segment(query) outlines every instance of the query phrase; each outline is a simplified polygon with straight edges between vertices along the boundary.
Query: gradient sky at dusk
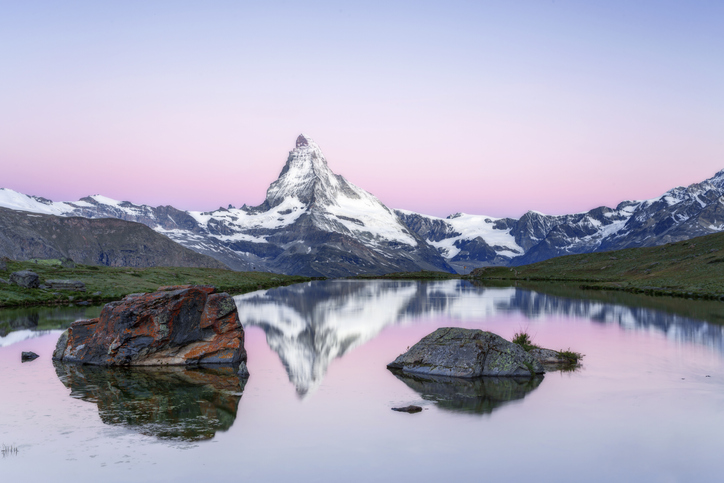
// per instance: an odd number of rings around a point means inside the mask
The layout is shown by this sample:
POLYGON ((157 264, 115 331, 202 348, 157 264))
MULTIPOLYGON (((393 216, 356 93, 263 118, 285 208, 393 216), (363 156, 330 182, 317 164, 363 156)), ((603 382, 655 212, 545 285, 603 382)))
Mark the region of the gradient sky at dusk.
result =
POLYGON ((276 179, 299 132, 307 134, 321 145, 332 170, 372 193, 389 206, 442 216, 458 211, 496 216, 518 216, 530 209, 552 214, 584 211, 603 204, 611 206, 623 200, 652 198, 675 186, 703 180, 724 168, 724 1, 560 1, 332 2, 36 1, 0 1, 0 186, 61 201, 98 193, 117 199, 196 210, 262 202, 269 183, 276 179))

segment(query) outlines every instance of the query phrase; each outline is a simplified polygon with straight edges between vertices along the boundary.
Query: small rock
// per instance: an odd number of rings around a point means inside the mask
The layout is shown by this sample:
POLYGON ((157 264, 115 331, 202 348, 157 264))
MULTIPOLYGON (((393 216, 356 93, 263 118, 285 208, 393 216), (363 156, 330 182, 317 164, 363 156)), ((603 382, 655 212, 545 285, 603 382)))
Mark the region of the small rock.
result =
POLYGON ((16 284, 21 287, 28 288, 36 288, 40 285, 39 280, 39 276, 34 272, 27 270, 22 271, 14 272, 10 275, 10 282, 16 284))
POLYGON ((94 292, 93 295, 96 296, 101 296, 102 294, 102 292, 98 291, 96 292, 94 292))
POLYGON ((390 408, 394 411, 410 413, 417 413, 422 411, 422 409, 420 406, 410 405, 409 406, 396 408, 390 408))
POLYGON ((25 352, 24 350, 21 355, 21 361, 23 362, 27 362, 32 361, 39 357, 39 355, 31 351, 25 352))
POLYGON ((6 271, 7 269, 7 260, 4 256, 1 260, 0 258, 0 271, 6 271))
POLYGON ((51 288, 57 290, 83 291, 87 290, 83 282, 76 280, 46 280, 46 284, 51 288))
POLYGON ((0 283, 3 284, 10 284, 12 283, 8 280, 0 278, 0 283))
POLYGON ((47 289, 51 288, 50 286, 43 284, 41 284, 37 287, 40 289, 46 290, 47 289))
POLYGON ((68 268, 72 269, 76 268, 74 261, 68 258, 63 258, 61 261, 61 266, 64 268, 68 268))

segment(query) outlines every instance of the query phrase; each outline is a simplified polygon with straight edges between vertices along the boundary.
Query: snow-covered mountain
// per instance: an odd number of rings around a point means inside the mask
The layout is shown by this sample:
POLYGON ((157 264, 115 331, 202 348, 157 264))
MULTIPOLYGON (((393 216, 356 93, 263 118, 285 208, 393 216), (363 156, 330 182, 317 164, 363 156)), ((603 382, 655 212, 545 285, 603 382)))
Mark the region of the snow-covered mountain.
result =
POLYGON ((0 188, 0 207, 45 214, 94 218, 110 217, 142 223, 188 248, 216 259, 235 270, 264 270, 284 273, 331 277, 427 269, 459 272, 484 265, 523 265, 562 255, 668 243, 724 230, 724 171, 703 182, 673 189, 654 199, 642 201, 624 201, 615 208, 600 207, 584 213, 552 216, 530 211, 518 219, 462 214, 441 218, 400 210, 391 210, 372 195, 331 171, 319 146, 307 136, 300 135, 277 180, 270 185, 265 201, 257 207, 223 208, 209 212, 186 212, 170 206, 151 207, 95 195, 73 202, 56 202, 0 188))
POLYGON ((279 177, 269 188, 265 202, 256 207, 224 208, 211 212, 185 212, 169 206, 152 207, 113 200, 97 194, 74 202, 55 202, 42 198, 24 195, 7 189, 0 190, 0 206, 26 211, 64 216, 109 217, 142 223, 188 248, 214 257, 231 268, 239 270, 265 270, 292 274, 335 277, 361 273, 378 274, 400 271, 437 270, 452 271, 440 253, 404 224, 396 213, 384 205, 375 197, 332 172, 319 146, 308 137, 300 134, 279 177))
POLYGON ((507 218, 500 219, 478 215, 456 214, 443 219, 401 210, 396 211, 406 224, 439 250, 449 263, 459 271, 463 266, 474 267, 489 265, 524 265, 563 255, 615 250, 634 247, 651 246, 679 241, 724 230, 724 171, 720 171, 713 178, 685 187, 677 187, 656 198, 642 201, 624 201, 615 208, 601 207, 582 213, 552 216, 530 211, 519 219, 507 218))

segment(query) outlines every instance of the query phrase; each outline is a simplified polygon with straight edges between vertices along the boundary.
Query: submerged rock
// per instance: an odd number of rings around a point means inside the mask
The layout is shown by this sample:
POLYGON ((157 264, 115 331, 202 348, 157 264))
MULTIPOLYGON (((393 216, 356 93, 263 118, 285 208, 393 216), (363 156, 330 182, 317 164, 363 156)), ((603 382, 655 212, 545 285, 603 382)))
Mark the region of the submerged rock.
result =
POLYGON ((468 378, 484 376, 516 376, 529 377, 546 372, 541 363, 516 344, 510 342, 495 334, 475 329, 449 328, 441 328, 425 337, 394 361, 388 365, 388 369, 395 369, 407 373, 468 378))
POLYGON ((21 362, 27 362, 32 361, 38 358, 40 356, 39 355, 31 351, 23 351, 21 355, 21 362))
POLYGON ((547 371, 564 370, 568 368, 574 368, 579 365, 579 360, 566 357, 558 351, 542 348, 533 348, 528 353, 540 362, 547 371))
POLYGON ((53 360, 98 365, 186 365, 209 364, 237 364, 246 362, 246 352, 244 348, 244 332, 238 317, 236 305, 232 297, 225 293, 215 293, 216 288, 207 286, 170 286, 153 293, 128 295, 122 301, 107 303, 97 319, 75 321, 60 337, 53 355, 53 360))
POLYGON ((405 407, 391 408, 393 411, 411 413, 417 413, 422 411, 422 409, 420 406, 410 405, 405 407))
POLYGON ((17 284, 19 286, 25 288, 38 288, 40 283, 39 282, 39 276, 34 272, 27 270, 22 271, 14 272, 9 277, 11 283, 17 284))

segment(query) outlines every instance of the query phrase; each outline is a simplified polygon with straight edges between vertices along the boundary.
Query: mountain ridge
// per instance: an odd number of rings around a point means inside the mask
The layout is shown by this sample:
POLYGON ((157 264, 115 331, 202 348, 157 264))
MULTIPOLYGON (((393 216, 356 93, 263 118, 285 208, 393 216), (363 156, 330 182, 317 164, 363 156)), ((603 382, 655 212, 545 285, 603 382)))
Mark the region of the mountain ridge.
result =
POLYGON ((531 210, 517 219, 457 213, 444 218, 388 208, 373 195, 351 183, 330 169, 320 147, 308 136, 300 134, 278 177, 269 187, 264 201, 258 206, 229 207, 207 212, 182 211, 170 206, 151 207, 94 195, 75 202, 53 202, 44 198, 27 196, 7 189, 0 189, 0 206, 39 213, 92 218, 110 217, 142 223, 188 248, 213 257, 235 270, 262 270, 301 275, 337 277, 361 274, 380 274, 402 271, 432 270, 466 272, 473 268, 494 265, 523 265, 562 255, 614 250, 634 246, 650 246, 673 242, 724 230, 724 170, 699 183, 671 189, 659 197, 648 200, 623 201, 614 208, 603 206, 584 212, 565 215, 548 215, 531 210))

